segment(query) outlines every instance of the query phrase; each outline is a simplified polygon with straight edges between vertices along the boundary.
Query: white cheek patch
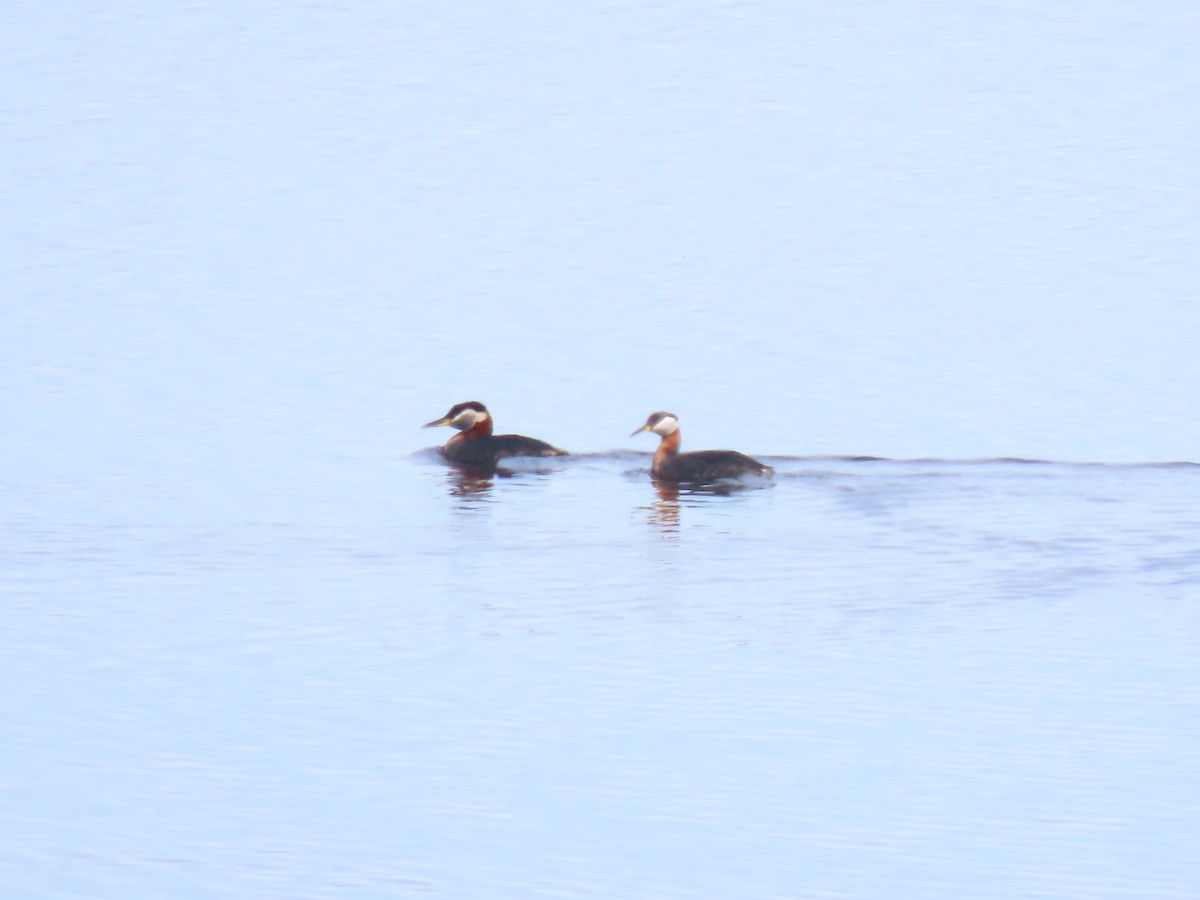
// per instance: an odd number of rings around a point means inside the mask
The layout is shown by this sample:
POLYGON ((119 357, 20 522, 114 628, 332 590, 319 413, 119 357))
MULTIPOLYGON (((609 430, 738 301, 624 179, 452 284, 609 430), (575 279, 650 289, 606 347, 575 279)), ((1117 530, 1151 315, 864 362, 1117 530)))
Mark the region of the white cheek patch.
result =
POLYGON ((678 420, 673 416, 665 416, 650 430, 663 437, 670 435, 678 430, 678 420))
POLYGON ((465 431, 469 430, 481 421, 486 420, 489 414, 471 409, 467 409, 462 412, 450 422, 451 426, 461 431, 465 431))

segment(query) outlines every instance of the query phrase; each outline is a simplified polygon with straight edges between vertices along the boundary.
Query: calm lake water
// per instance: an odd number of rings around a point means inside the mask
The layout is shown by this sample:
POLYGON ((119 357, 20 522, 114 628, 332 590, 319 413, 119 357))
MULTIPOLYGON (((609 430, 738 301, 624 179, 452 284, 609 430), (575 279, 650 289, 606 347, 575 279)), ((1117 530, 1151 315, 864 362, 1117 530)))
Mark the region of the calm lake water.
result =
POLYGON ((243 509, 161 508, 119 518, 102 509, 61 518, 26 511, 6 522, 6 791, 4 880, 27 896, 656 896, 1188 896, 1197 884, 1197 587, 1200 571, 1197 467, 773 459, 774 483, 728 495, 658 496, 639 453, 581 455, 487 481, 463 480, 423 453, 363 467, 329 465, 327 495, 259 516, 243 509))
POLYGON ((904 2, 305 4, 6 4, 0 36, 7 132, 0 426, 0 885, 6 898, 163 898, 1189 898, 1200 893, 1200 466, 1200 289, 1197 175, 1200 7, 1192 3, 927 4, 904 2), (736 448, 774 465, 774 479, 729 493, 659 493, 646 475, 654 439, 626 437, 655 408, 679 413, 685 449, 736 448), (419 425, 472 398, 489 404, 499 431, 536 435, 573 452, 479 480, 446 469, 419 425))

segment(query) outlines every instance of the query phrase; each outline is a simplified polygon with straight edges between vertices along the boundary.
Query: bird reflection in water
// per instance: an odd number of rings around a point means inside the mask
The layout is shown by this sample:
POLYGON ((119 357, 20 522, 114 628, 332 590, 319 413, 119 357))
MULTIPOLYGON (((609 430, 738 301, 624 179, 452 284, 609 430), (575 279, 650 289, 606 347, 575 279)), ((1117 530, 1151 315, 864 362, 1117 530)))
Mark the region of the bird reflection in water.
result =
POLYGON ((497 477, 509 477, 511 473, 504 472, 496 467, 476 467, 452 465, 447 468, 445 477, 449 495, 465 502, 458 504, 463 508, 473 508, 478 504, 471 501, 484 501, 488 499, 493 487, 493 479, 497 477))
POLYGON ((470 465, 452 464, 447 467, 445 478, 448 495, 458 499, 458 508, 468 510, 481 508, 484 504, 492 502, 493 487, 497 479, 513 479, 517 483, 527 483, 539 481, 555 473, 556 469, 547 467, 514 469, 498 465, 470 465))
POLYGON ((650 505, 642 508, 648 511, 649 521, 659 529, 664 538, 677 539, 679 535, 680 522, 679 484, 655 480, 654 484, 657 500, 650 505))
POLYGON ((649 521, 660 529, 664 537, 677 538, 680 532, 681 511, 684 506, 697 507, 716 497, 730 497, 756 489, 760 485, 741 483, 736 481, 705 485, 681 485, 677 482, 651 477, 657 499, 654 503, 640 508, 647 511, 649 521))

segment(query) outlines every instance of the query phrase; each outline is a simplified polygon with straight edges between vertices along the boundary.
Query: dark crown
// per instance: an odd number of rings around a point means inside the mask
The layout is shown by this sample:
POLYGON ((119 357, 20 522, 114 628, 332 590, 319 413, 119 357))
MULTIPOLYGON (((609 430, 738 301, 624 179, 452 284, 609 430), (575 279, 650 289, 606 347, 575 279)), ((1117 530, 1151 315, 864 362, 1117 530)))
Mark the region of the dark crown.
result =
POLYGON ((488 412, 485 406, 481 403, 477 401, 469 401, 454 405, 447 414, 447 418, 453 419, 466 410, 472 410, 486 414, 488 412))

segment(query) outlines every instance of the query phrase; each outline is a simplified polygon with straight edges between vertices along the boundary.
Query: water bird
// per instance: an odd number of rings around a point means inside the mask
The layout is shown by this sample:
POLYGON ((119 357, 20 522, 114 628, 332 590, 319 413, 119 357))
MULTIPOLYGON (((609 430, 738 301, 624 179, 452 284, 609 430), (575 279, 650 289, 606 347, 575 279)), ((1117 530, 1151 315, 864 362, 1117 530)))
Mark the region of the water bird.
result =
POLYGON ((443 456, 450 462, 466 466, 491 467, 504 457, 547 457, 567 455, 567 452, 540 440, 520 435, 493 435, 493 420, 485 405, 476 400, 455 404, 443 417, 427 423, 422 427, 450 426, 459 432, 451 437, 441 449, 443 456))
POLYGON ((631 437, 644 432, 653 432, 662 438, 653 458, 651 475, 659 481, 706 485, 747 475, 771 475, 773 469, 739 452, 728 450, 695 451, 686 453, 679 453, 681 438, 677 415, 660 411, 651 414, 643 425, 632 433, 631 437))

